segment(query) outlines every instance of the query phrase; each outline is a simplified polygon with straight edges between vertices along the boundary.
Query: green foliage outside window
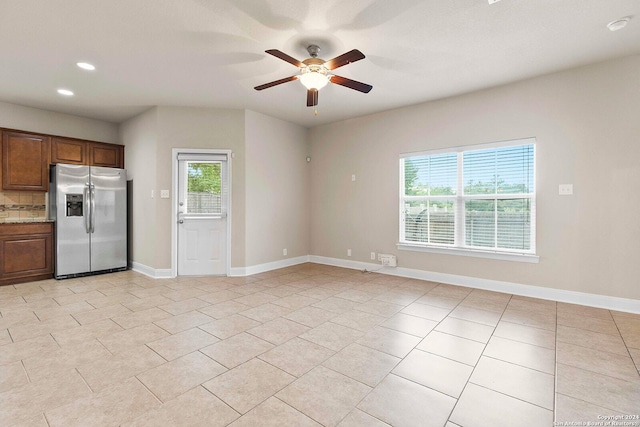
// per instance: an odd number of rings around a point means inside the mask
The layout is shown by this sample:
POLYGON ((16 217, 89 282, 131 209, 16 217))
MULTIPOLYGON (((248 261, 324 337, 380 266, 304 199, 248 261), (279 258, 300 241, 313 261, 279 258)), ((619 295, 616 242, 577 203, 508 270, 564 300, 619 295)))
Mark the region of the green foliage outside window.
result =
POLYGON ((200 193, 221 194, 221 174, 220 163, 188 163, 188 193, 200 193))

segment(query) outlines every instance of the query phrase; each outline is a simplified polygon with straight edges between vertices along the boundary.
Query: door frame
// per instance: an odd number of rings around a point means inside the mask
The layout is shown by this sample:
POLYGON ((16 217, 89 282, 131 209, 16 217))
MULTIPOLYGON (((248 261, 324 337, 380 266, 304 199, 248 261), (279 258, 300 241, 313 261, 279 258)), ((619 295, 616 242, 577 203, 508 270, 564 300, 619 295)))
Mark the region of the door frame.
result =
POLYGON ((227 238, 226 245, 226 270, 225 275, 230 277, 231 265, 231 244, 232 240, 231 236, 232 212, 232 162, 233 154, 232 150, 224 149, 200 149, 172 148, 172 181, 171 210, 171 277, 178 277, 177 265, 178 267, 178 230, 177 223, 178 219, 177 214, 178 208, 176 204, 179 190, 178 173, 178 154, 200 154, 221 155, 226 156, 227 168, 227 194, 226 192, 228 210, 227 214, 226 231, 227 238))

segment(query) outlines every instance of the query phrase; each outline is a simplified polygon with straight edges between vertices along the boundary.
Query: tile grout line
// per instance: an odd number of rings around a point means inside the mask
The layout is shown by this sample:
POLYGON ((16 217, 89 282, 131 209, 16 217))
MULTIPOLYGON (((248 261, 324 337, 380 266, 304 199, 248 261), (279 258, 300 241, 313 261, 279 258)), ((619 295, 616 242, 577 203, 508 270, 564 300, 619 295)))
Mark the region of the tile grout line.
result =
POLYGON ((470 381, 473 374, 489 343, 489 342, 494 335, 498 325, 504 314, 507 308, 513 297, 512 293, 498 321, 491 335, 487 341, 481 354, 473 368, 469 376, 469 378, 466 382, 448 416, 446 421, 454 423, 451 419, 451 417, 455 411, 456 408, 470 381))
MULTIPOLYGON (((443 395, 447 396, 449 396, 444 393, 427 386, 418 383, 412 380, 408 379, 405 378, 396 374, 393 374, 393 368, 390 372, 385 375, 375 387, 371 387, 371 389, 359 402, 355 405, 354 409, 358 409, 358 405, 368 396, 373 392, 378 385, 382 383, 385 379, 389 377, 389 375, 395 375, 413 383, 434 391, 443 395)), ((449 310, 449 314, 439 321, 436 324, 427 335, 418 342, 412 348, 405 356, 400 358, 400 361, 396 364, 394 368, 401 364, 412 351, 416 350, 418 345, 425 339, 427 338, 430 333, 434 331, 441 322, 448 317, 448 316, 454 309, 460 305, 464 299, 463 299, 453 308, 449 310)), ((421 296, 416 299, 416 300, 427 294, 432 290, 438 287, 441 284, 439 284, 426 292, 421 296)), ((455 407, 455 403, 454 406, 451 411, 447 417, 447 421, 450 417, 452 412, 455 407)), ((363 412, 370 416, 371 416, 377 419, 377 418, 367 412, 363 410, 360 410, 363 412)), ((413 303, 413 302, 404 306, 405 309, 408 305, 414 304, 413 303)), ((401 309, 398 313, 402 313, 401 309)), ((352 379, 355 381, 359 382, 358 380, 352 379)), ((457 404, 458 399, 455 399, 457 404)), ((413 316, 416 317, 420 317, 418 316, 413 316)), ((412 334, 407 334, 410 335, 412 334)), ((387 354, 389 353, 384 353, 387 354)), ((428 353, 431 354, 433 353, 428 353)), ((331 368, 326 368, 329 369, 331 368)), ((465 386, 466 388, 466 383, 465 386)))
POLYGON ((630 351, 625 339, 615 318, 612 314, 610 310, 609 309, 609 314, 610 314, 622 341, 625 346, 627 353, 636 369, 638 372, 639 378, 640 376, 640 366, 637 365, 630 351))
MULTIPOLYGON (((294 337, 287 341, 287 342, 295 338, 297 338, 310 343, 317 345, 326 349, 333 352, 334 354, 329 357, 322 362, 303 374, 299 377, 297 377, 293 375, 296 379, 289 384, 293 384, 295 382, 300 378, 301 378, 309 372, 318 367, 319 366, 321 366, 334 372, 335 372, 340 375, 344 375, 344 376, 365 386, 370 388, 369 392, 362 397, 354 406, 354 408, 349 411, 346 415, 339 420, 340 421, 341 421, 349 415, 353 410, 358 409, 357 406, 376 388, 363 383, 360 381, 342 373, 336 371, 330 368, 331 367, 324 366, 324 362, 337 354, 341 351, 348 346, 348 345, 337 351, 329 348, 317 343, 307 340, 303 338, 298 335, 298 336, 294 337)), ((338 313, 333 318, 323 322, 318 325, 314 327, 310 327, 312 329, 316 328, 324 324, 331 322, 332 319, 341 315, 345 313, 338 313)), ((387 373, 378 383, 379 384, 391 373, 387 373)), ((362 412, 376 419, 379 419, 363 410, 362 412)), ((263 359, 259 359, 278 369, 281 369, 271 364, 268 361, 264 361, 263 359)), ((352 329, 356 330, 353 328, 335 323, 333 324, 341 326, 351 329, 352 329)), ((387 320, 397 314, 396 312, 394 315, 390 316, 383 316, 387 320)), ((400 359, 396 365, 394 367, 401 363, 404 358, 398 358, 400 359)), ((325 309, 317 307, 313 307, 332 313, 334 313, 325 309)), ((365 335, 369 332, 365 332, 358 330, 356 331, 364 333, 362 334, 365 335)), ((350 345, 356 343, 357 340, 349 344, 350 345)), ((295 320, 290 319, 286 319, 290 320, 295 322, 295 320)), ((305 325, 301 324, 301 325, 309 327, 310 326, 305 325)), ((382 352, 380 353, 387 354, 389 353, 382 352)), ((273 393, 273 397, 277 397, 273 393)), ((386 329, 393 330, 389 328, 388 328, 384 328, 386 329)), ((372 350, 378 351, 380 351, 376 349, 372 350)), ((403 306, 405 307, 409 304, 405 305, 403 306)), ((380 324, 379 324, 375 326, 380 326, 380 324)), ((365 346, 363 347, 370 348, 366 346, 365 346)), ((398 356, 395 356, 391 355, 391 356, 396 357, 398 356)), ((314 421, 321 422, 317 420, 316 420, 314 421)), ((413 336, 414 335, 408 334, 409 335, 413 336)), ((415 349, 415 346, 412 348, 415 349)), ((395 332, 399 332, 401 331, 397 331, 395 332)), ((415 345, 417 346, 419 343, 415 345)), ((307 415, 303 413, 305 416, 307 415)), ((287 371, 282 370, 285 372, 287 371)), ((263 354, 267 352, 262 353, 263 354)), ((327 297, 330 298, 332 297, 327 297)), ((399 310, 398 313, 400 312, 399 310)), ((371 314, 373 313, 368 313, 371 314)), ((300 412, 302 411, 297 411, 300 412)))

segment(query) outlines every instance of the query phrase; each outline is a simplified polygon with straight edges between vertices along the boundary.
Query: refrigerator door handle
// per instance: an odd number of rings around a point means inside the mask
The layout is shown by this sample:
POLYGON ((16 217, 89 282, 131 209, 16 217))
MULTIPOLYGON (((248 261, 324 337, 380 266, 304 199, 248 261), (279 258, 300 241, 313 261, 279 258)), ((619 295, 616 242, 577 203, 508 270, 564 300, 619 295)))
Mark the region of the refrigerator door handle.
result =
POLYGON ((90 192, 90 185, 88 182, 83 189, 84 219, 85 230, 87 234, 91 232, 91 215, 90 192))
POLYGON ((90 223, 90 232, 93 233, 95 232, 95 185, 91 184, 90 189, 90 197, 91 209, 90 216, 91 214, 90 223))

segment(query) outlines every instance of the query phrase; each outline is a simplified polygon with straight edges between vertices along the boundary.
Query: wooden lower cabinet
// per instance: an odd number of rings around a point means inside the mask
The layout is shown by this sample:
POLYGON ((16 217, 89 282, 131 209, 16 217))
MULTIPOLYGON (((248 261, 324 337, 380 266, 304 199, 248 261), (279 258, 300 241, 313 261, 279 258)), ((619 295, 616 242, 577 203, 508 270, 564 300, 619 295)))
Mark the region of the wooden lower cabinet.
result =
POLYGON ((0 285, 4 285, 44 279, 53 277, 53 222, 45 223, 8 223, 0 224, 0 285))

